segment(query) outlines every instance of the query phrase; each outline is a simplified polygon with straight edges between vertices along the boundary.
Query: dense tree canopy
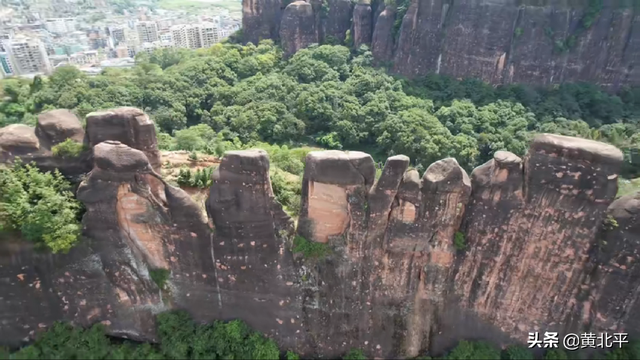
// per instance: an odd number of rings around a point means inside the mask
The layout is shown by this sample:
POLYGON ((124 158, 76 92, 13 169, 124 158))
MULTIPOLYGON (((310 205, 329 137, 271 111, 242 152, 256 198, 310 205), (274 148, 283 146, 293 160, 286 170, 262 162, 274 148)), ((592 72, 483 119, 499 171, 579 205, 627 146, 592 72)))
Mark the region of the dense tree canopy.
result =
POLYGON ((38 246, 55 252, 66 252, 78 241, 81 227, 78 220, 82 205, 74 198, 70 185, 59 172, 49 173, 42 173, 35 166, 17 161, 11 169, 0 168, 0 224, 0 231, 7 230, 17 230, 21 232, 23 238, 34 243, 38 246))
POLYGON ((136 106, 150 113, 157 123, 161 141, 170 142, 170 136, 176 136, 174 148, 201 150, 219 140, 246 144, 258 141, 290 145, 304 143, 329 148, 370 151, 379 162, 389 155, 403 153, 411 157, 415 165, 423 168, 441 157, 453 156, 469 170, 489 159, 495 151, 505 149, 522 156, 535 132, 550 132, 607 141, 623 149, 627 157, 626 174, 635 175, 639 167, 631 163, 639 145, 640 89, 626 88, 616 95, 607 94, 591 84, 569 84, 540 89, 517 85, 496 88, 477 80, 457 80, 435 75, 411 81, 390 76, 382 70, 371 67, 372 57, 366 46, 354 53, 344 46, 317 45, 300 51, 285 61, 280 49, 267 39, 258 45, 218 44, 208 49, 190 50, 162 49, 150 55, 141 55, 133 69, 107 69, 100 75, 89 78, 73 67, 59 67, 51 77, 32 80, 8 79, 2 81, 4 99, 0 106, 0 125, 17 122, 34 123, 36 114, 43 110, 60 107, 74 109, 82 116, 91 111, 116 106, 136 106))

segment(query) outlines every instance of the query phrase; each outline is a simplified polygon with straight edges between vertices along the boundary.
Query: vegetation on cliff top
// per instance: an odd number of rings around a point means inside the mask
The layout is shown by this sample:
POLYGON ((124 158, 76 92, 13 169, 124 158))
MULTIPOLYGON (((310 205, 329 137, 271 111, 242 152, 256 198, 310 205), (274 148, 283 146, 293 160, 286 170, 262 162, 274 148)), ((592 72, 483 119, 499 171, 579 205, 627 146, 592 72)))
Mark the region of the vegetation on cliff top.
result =
POLYGON ((354 53, 342 46, 314 46, 300 51, 287 60, 282 58, 281 50, 270 41, 263 41, 258 45, 218 44, 208 49, 190 50, 161 49, 149 55, 141 54, 134 69, 106 69, 100 76, 88 77, 71 67, 60 67, 47 79, 5 79, 1 81, 4 99, 0 105, 0 125, 18 122, 34 123, 34 114, 53 108, 70 108, 82 116, 91 111, 118 106, 136 106, 150 113, 158 126, 160 142, 196 151, 222 152, 227 144, 249 146, 258 142, 285 145, 291 148, 301 145, 369 151, 379 161, 390 155, 404 153, 422 168, 446 156, 453 156, 468 170, 487 161, 498 150, 507 150, 523 156, 532 137, 536 132, 549 132, 607 141, 623 149, 627 157, 625 175, 636 175, 640 168, 632 161, 639 144, 640 90, 626 87, 618 95, 610 95, 589 84, 568 84, 542 89, 518 85, 494 87, 477 80, 457 80, 434 75, 412 81, 395 78, 372 66, 372 54, 364 48, 354 53), (196 132, 189 129, 198 125, 196 132))
POLYGON ((67 252, 79 239, 81 226, 78 219, 81 209, 81 205, 74 197, 69 184, 58 171, 43 173, 34 166, 17 161, 12 168, 0 169, 0 225, 0 230, 18 230, 26 240, 32 241, 37 247, 47 248, 53 252, 67 252))

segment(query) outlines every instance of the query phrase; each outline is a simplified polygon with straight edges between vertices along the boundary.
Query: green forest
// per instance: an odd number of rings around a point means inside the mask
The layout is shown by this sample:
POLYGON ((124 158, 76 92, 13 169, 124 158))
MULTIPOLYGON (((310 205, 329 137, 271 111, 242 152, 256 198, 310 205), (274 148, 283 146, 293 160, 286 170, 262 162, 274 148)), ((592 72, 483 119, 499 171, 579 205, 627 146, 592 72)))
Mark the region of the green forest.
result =
MULTIPOLYGON (((275 342, 261 334, 250 329, 247 324, 239 320, 227 322, 218 321, 208 324, 196 323, 187 312, 180 310, 159 313, 156 317, 156 331, 159 343, 141 343, 110 337, 106 334, 104 325, 98 323, 87 329, 58 322, 46 330, 39 333, 34 343, 13 351, 0 348, 0 360, 5 359, 25 360, 30 359, 63 359, 67 360, 82 359, 102 360, 177 359, 275 359, 296 360, 302 358, 291 350, 280 350, 275 342)), ((423 360, 434 359, 450 360, 481 359, 493 360, 544 359, 552 360, 571 359, 599 359, 620 360, 640 358, 640 344, 632 343, 628 346, 589 356, 580 352, 568 352, 559 348, 546 350, 543 357, 536 357, 524 346, 510 346, 500 349, 482 341, 461 341, 458 345, 442 357, 434 358, 425 355, 414 358, 423 360)), ((361 349, 353 348, 341 358, 347 360, 363 360, 368 359, 361 349)))
POLYGON ((2 81, 4 99, 0 106, 0 125, 19 122, 34 124, 38 113, 47 109, 62 108, 75 109, 82 118, 91 111, 120 106, 135 106, 148 112, 157 123, 161 148, 216 152, 224 151, 226 147, 264 142, 292 147, 307 145, 325 148, 369 151, 379 163, 391 154, 409 155, 418 169, 423 169, 433 162, 448 156, 454 157, 468 170, 489 160, 496 150, 507 150, 523 156, 534 133, 547 132, 576 136, 608 142, 623 150, 626 157, 623 177, 632 178, 640 173, 637 151, 639 142, 640 89, 626 87, 614 96, 590 84, 565 84, 543 89, 519 85, 494 87, 474 79, 457 80, 438 75, 409 80, 388 75, 384 70, 372 67, 373 58, 366 46, 354 52, 344 46, 318 45, 300 51, 289 59, 284 59, 280 49, 270 41, 266 40, 257 45, 218 44, 210 48, 197 50, 163 49, 150 54, 140 54, 133 69, 105 69, 101 75, 88 77, 73 67, 59 67, 51 77, 32 80, 8 79, 2 81), (199 131, 188 131, 199 124, 199 131))

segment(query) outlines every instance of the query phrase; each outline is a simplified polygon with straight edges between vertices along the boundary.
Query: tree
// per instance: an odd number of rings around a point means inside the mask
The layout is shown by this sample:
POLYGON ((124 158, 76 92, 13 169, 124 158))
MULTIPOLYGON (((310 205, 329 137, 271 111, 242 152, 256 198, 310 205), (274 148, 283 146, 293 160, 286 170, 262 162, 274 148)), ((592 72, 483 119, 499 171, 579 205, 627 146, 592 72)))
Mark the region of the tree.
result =
POLYGON ((39 246, 47 248, 53 252, 68 252, 72 246, 76 244, 79 239, 81 227, 78 221, 78 217, 81 207, 80 203, 74 198, 70 185, 57 170, 52 173, 42 173, 34 166, 17 161, 12 168, 0 170, 0 187, 3 191, 0 195, 0 229, 5 228, 19 230, 25 239, 33 242, 39 246))

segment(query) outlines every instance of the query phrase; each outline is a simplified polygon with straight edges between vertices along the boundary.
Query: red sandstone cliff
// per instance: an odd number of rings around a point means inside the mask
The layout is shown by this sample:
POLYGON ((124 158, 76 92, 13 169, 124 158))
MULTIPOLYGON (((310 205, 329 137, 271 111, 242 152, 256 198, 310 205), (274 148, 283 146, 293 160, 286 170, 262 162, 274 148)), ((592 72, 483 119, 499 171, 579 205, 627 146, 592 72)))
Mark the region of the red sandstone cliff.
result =
MULTIPOLYGON (((640 29, 637 25, 640 15, 634 6, 625 6, 615 1, 605 1, 591 23, 584 19, 589 10, 589 2, 556 2, 497 0, 487 1, 465 0, 411 0, 406 13, 397 12, 394 6, 385 7, 381 1, 361 1, 352 7, 335 0, 327 2, 329 17, 322 25, 328 35, 343 41, 346 29, 350 29, 355 48, 363 44, 370 45, 377 62, 390 65, 394 72, 410 77, 436 73, 447 74, 458 78, 473 77, 495 84, 519 83, 548 84, 583 81, 593 82, 615 90, 626 84, 640 85, 640 29), (393 31, 396 20, 402 21, 398 31, 393 31)), ((263 38, 281 39, 283 44, 298 44, 286 48, 293 51, 325 39, 316 22, 298 20, 300 16, 285 16, 280 20, 278 9, 273 0, 244 0, 244 32, 246 41, 256 42, 263 38), (285 27, 285 32, 273 31, 285 27)))
MULTIPOLYGON (((473 337, 503 343, 524 342, 526 333, 534 330, 640 332, 637 316, 638 195, 628 196, 613 202, 622 155, 615 147, 592 141, 552 135, 537 136, 523 160, 509 152, 497 152, 491 161, 475 169, 469 177, 453 158, 435 162, 422 175, 409 167, 410 158, 400 155, 389 158, 378 180, 372 158, 363 152, 322 151, 308 154, 303 181, 302 209, 296 233, 310 241, 323 242, 329 251, 320 258, 308 258, 291 252, 294 224, 274 198, 269 178, 269 156, 261 150, 227 152, 215 174, 206 205, 209 223, 186 193, 165 183, 154 169, 156 149, 153 125, 141 111, 127 108, 91 115, 85 140, 91 145, 90 171, 76 193, 87 209, 83 221, 85 240, 67 255, 36 254, 27 243, 0 242, 0 277, 8 280, 0 284, 4 307, 0 307, 0 335, 13 343, 58 319, 72 320, 83 325, 102 320, 111 333, 139 339, 153 339, 153 313, 171 308, 187 308, 198 320, 241 318, 287 347, 309 355, 337 356, 356 346, 377 357, 414 356, 424 349, 439 352, 462 338, 473 337), (159 268, 171 271, 166 288, 160 290, 148 273, 159 268), (455 233, 465 234, 466 249, 455 249, 455 233)), ((39 130, 13 126, 0 129, 0 148, 6 162, 18 155, 46 162, 47 148, 41 145, 44 130, 49 140, 80 136, 71 118, 43 118, 39 130)))

